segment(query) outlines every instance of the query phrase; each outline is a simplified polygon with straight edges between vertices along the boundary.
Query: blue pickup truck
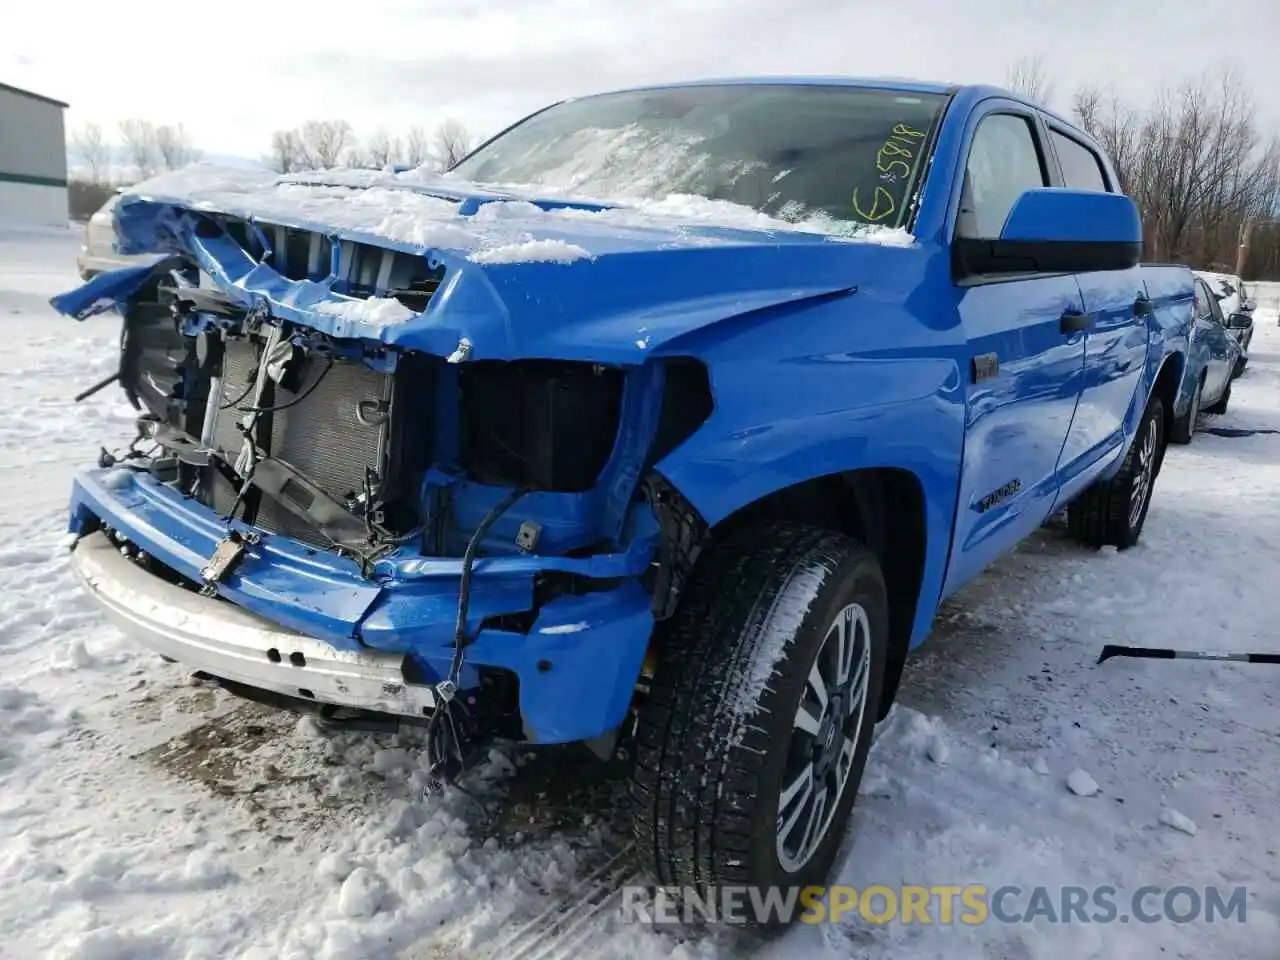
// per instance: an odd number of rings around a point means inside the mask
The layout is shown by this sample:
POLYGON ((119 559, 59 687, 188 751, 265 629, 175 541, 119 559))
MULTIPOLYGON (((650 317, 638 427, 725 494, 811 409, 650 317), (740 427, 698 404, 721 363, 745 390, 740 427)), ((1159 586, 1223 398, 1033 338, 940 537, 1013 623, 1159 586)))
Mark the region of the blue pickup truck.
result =
POLYGON ((568 100, 528 117, 482 145, 447 174, 332 171, 283 178, 198 165, 128 190, 114 213, 119 251, 163 254, 157 263, 106 273, 53 301, 68 316, 123 315, 119 383, 140 412, 136 441, 76 476, 70 507, 74 567, 116 623, 154 650, 245 697, 319 709, 331 722, 425 722, 430 764, 447 780, 488 740, 585 744, 601 756, 631 758, 636 850, 661 883, 804 887, 827 877, 849 818, 876 722, 892 704, 908 650, 926 639, 939 603, 1063 508, 1080 543, 1126 549, 1139 541, 1168 438, 1191 401, 1184 369, 1195 294, 1187 269, 1140 265, 1141 221, 1099 145, 1064 119, 997 88, 844 79, 770 79, 657 86, 568 100))

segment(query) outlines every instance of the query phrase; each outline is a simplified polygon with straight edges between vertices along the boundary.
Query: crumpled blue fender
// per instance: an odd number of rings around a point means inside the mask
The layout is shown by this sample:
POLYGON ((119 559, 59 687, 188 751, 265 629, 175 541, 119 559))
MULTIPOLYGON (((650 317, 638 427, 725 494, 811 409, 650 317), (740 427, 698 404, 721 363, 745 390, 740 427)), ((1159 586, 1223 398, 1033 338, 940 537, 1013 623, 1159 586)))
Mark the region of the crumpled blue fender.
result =
POLYGON ((76 289, 52 297, 49 302, 59 313, 80 320, 115 309, 148 282, 157 270, 157 263, 123 268, 99 274, 76 289))

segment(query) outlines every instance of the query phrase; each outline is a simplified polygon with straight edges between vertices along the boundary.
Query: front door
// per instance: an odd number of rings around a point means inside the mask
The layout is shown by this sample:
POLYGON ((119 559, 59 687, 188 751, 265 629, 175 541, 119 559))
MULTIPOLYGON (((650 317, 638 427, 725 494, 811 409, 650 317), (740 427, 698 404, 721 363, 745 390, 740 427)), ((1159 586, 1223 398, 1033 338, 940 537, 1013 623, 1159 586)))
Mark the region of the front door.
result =
MULTIPOLYGON (((957 284, 957 306, 971 357, 967 371, 966 436, 953 541, 945 591, 953 591, 1046 520, 1057 493, 1056 467, 1074 415, 1084 372, 1085 339, 1082 296, 1074 274, 1029 274, 1015 277, 971 277, 957 284)), ((998 237, 1011 207, 1024 190, 1049 185, 1037 124, 1018 105, 997 102, 975 121, 956 222, 957 236, 990 239, 998 237)))

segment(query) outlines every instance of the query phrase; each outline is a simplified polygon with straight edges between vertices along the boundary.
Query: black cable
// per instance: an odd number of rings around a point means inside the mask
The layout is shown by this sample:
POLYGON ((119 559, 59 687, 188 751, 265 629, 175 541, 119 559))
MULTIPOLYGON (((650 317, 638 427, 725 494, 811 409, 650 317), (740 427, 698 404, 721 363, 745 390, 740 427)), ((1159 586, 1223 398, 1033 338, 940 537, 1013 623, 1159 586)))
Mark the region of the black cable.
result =
POLYGON ((331 354, 326 357, 326 365, 314 382, 292 399, 282 404, 264 407, 258 407, 254 406, 242 408, 242 412, 252 413, 256 415, 278 412, 296 405, 306 399, 320 384, 335 364, 334 356, 331 354))
POLYGON ((454 653, 451 663, 449 679, 456 684, 462 666, 463 650, 466 644, 466 623, 469 606, 472 569, 482 541, 497 520, 525 495, 526 490, 517 488, 512 491, 489 511, 476 529, 469 541, 463 557, 458 609, 454 637, 454 653))
POLYGON ((255 387, 258 373, 256 366, 250 373, 249 382, 244 391, 233 400, 219 406, 218 410, 226 410, 234 407, 245 399, 255 387))
POLYGON ((427 742, 428 768, 434 776, 438 770, 450 781, 447 750, 441 748, 438 738, 447 734, 453 738, 452 747, 462 762, 462 746, 457 730, 457 724, 452 714, 467 639, 466 628, 470 597, 472 572, 482 541, 497 520, 511 508, 527 491, 515 488, 501 501, 489 510, 471 536, 464 552, 460 582, 458 610, 454 635, 454 650, 447 679, 450 688, 448 698, 441 695, 439 691, 444 684, 437 685, 436 705, 428 721, 426 736, 427 742), (448 715, 448 730, 439 726, 441 717, 448 715))

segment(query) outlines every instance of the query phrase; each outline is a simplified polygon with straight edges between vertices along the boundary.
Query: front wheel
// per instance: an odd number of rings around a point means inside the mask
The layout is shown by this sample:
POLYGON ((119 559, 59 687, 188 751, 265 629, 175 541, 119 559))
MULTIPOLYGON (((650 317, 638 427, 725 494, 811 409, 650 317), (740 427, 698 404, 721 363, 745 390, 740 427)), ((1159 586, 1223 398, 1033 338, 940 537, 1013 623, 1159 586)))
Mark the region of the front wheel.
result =
MULTIPOLYGON (((648 697, 638 716, 633 790, 635 846, 643 864, 660 884, 693 888, 703 896, 715 885, 796 888, 826 883, 846 828, 866 760, 878 711, 888 643, 888 601, 879 563, 871 551, 842 535, 789 522, 748 529, 704 550, 677 614, 658 631, 658 661, 648 697)), ((785 918, 746 916, 747 923, 775 927, 785 918)))
POLYGON ((1155 482, 1163 460, 1165 448, 1164 425, 1164 406, 1160 397, 1152 394, 1120 471, 1111 479, 1097 482, 1069 506, 1068 529, 1073 538, 1084 544, 1097 547, 1110 545, 1122 550, 1136 545, 1144 526, 1155 482))

